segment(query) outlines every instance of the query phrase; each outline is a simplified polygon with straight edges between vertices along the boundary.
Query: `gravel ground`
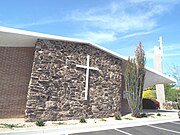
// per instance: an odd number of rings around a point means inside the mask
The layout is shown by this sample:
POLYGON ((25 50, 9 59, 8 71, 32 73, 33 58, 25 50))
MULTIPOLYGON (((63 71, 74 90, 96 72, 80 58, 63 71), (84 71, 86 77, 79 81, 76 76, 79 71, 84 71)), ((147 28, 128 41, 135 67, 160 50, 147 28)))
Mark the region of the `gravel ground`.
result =
POLYGON ((25 119, 23 118, 18 118, 4 119, 0 119, 0 124, 15 124, 24 125, 24 127, 22 128, 11 128, 13 129, 7 128, 2 128, 2 125, 0 125, 0 132, 10 131, 15 130, 32 130, 41 128, 54 128, 70 126, 76 125, 86 125, 101 124, 99 125, 103 124, 118 123, 118 124, 125 121, 142 120, 147 119, 151 120, 154 119, 162 119, 173 118, 178 117, 177 110, 160 110, 156 111, 152 110, 146 110, 142 112, 145 112, 150 115, 146 118, 135 118, 131 117, 131 114, 129 114, 125 116, 122 117, 122 120, 115 120, 114 117, 107 118, 101 119, 87 119, 87 123, 79 123, 79 120, 75 120, 61 121, 49 121, 45 122, 45 126, 41 127, 36 126, 35 122, 25 122, 25 119), (158 113, 162 114, 160 115, 162 116, 157 116, 158 113))

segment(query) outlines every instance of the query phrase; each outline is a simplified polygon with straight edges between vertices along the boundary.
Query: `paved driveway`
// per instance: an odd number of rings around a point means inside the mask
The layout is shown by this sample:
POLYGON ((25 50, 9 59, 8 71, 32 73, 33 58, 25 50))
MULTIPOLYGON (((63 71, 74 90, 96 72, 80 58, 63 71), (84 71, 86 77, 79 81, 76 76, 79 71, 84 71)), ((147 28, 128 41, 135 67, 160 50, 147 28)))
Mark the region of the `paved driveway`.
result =
POLYGON ((70 135, 180 135, 180 121, 172 121, 174 122, 170 122, 158 124, 153 124, 141 126, 130 127, 126 128, 120 128, 108 130, 97 131, 93 132, 88 132, 72 134, 70 135))

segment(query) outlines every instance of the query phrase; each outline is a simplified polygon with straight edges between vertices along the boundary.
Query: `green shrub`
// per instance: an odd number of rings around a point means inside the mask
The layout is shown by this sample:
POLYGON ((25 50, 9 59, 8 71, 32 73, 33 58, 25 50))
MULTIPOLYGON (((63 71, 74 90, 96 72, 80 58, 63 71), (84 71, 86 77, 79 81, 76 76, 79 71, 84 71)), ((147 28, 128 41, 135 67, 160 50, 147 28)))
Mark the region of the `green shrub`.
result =
POLYGON ((121 115, 118 113, 116 113, 115 116, 115 120, 122 120, 121 115))
POLYGON ((164 87, 165 93, 166 100, 171 101, 177 101, 177 97, 178 98, 180 94, 180 90, 175 87, 175 85, 171 84, 165 84, 165 87, 164 85, 165 88, 164 87))
POLYGON ((159 113, 157 113, 157 116, 161 116, 161 114, 159 113))
POLYGON ((0 128, 11 128, 9 129, 18 128, 22 128, 26 125, 14 124, 10 124, 4 123, 0 123, 0 128))
MULTIPOLYGON (((178 110, 180 110, 180 98, 177 98, 178 106, 178 110)), ((179 95, 180 97, 180 94, 179 95)))
POLYGON ((123 119, 130 120, 134 120, 132 118, 126 117, 123 119))
POLYGON ((37 119, 36 121, 36 125, 39 126, 45 126, 45 121, 42 119, 37 119))
POLYGON ((108 120, 105 120, 107 119, 101 118, 101 121, 105 121, 104 122, 108 120))
POLYGON ((80 118, 80 123, 87 123, 85 118, 83 117, 80 118))
POLYGON ((156 91, 154 90, 146 89, 148 90, 144 90, 142 96, 142 98, 155 99, 156 99, 156 91))
POLYGON ((66 123, 62 122, 58 122, 56 123, 52 123, 55 124, 60 125, 64 125, 66 123))
POLYGON ((147 117, 149 116, 145 113, 143 113, 142 112, 141 117, 147 117))

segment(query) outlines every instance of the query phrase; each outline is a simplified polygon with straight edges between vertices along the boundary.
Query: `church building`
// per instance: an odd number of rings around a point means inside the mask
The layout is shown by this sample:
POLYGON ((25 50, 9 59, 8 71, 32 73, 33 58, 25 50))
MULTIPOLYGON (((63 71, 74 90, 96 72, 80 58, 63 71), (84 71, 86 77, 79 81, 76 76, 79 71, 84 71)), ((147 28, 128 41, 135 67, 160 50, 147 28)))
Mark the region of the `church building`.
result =
MULTIPOLYGON (((70 38, 27 31, 3 27, 0 27, 0 74, 1 78, 0 83, 0 118, 10 118, 25 117, 27 121, 34 121, 39 118, 47 120, 76 119, 82 116, 90 118, 98 118, 114 116, 115 113, 119 113, 124 114, 129 111, 129 109, 125 95, 125 88, 124 75, 126 67, 127 58, 94 43, 88 41, 70 38)), ((174 83, 175 79, 147 67, 146 68, 146 72, 144 89, 157 84, 174 83)))

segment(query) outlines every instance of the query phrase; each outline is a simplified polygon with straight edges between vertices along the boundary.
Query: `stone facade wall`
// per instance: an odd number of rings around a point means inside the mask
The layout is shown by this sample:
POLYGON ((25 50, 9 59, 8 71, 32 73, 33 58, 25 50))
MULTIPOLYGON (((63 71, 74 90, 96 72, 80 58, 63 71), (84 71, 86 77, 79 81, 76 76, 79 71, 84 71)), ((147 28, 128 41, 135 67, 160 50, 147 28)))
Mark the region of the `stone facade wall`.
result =
POLYGON ((24 117, 24 113, 26 105, 27 99, 28 86, 29 84, 31 73, 33 60, 34 54, 34 48, 28 47, 0 47, 0 118, 9 118, 24 117))
POLYGON ((34 59, 31 77, 27 99, 28 99, 26 106, 26 115, 27 121, 33 121, 38 118, 42 118, 46 120, 74 119, 84 116, 89 118, 96 117, 105 117, 114 116, 114 113, 121 111, 121 81, 122 71, 121 67, 122 61, 105 52, 102 51, 87 44, 76 43, 72 42, 59 41, 47 40, 43 40, 39 39, 36 44, 35 56, 34 59), (84 100, 84 95, 86 75, 86 70, 82 68, 76 67, 76 64, 82 65, 86 65, 87 54, 90 55, 90 66, 95 67, 99 69, 99 71, 91 70, 89 75, 88 100, 84 100))
POLYGON ((123 94, 122 93, 121 102, 121 115, 125 115, 130 113, 131 112, 130 107, 129 107, 127 98, 125 94, 126 90, 125 89, 125 80, 124 76, 121 77, 122 83, 121 90, 123 94))

